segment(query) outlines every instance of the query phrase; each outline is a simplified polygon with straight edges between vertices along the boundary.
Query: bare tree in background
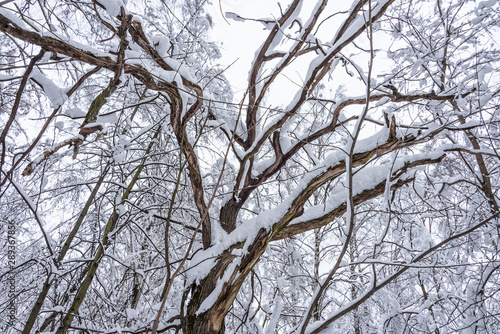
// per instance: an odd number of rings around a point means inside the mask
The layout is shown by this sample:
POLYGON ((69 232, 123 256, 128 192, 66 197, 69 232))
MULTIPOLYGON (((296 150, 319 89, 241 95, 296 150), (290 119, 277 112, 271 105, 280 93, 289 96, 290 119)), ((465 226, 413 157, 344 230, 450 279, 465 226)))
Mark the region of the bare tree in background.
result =
POLYGON ((12 303, 17 307, 14 327, 1 319, 0 328, 9 333, 303 333, 416 333, 485 333, 495 331, 500 322, 498 193, 499 189, 500 87, 500 6, 497 1, 435 0, 429 1, 361 0, 343 4, 325 0, 276 2, 272 19, 249 17, 243 13, 225 13, 231 24, 267 30, 249 70, 244 93, 236 99, 225 71, 231 64, 220 64, 220 48, 209 36, 214 21, 204 0, 168 1, 5 1, 0 3, 0 210, 2 239, 9 221, 17 228, 16 267, 9 268, 7 252, 1 254, 0 312, 7 314, 12 303), (16 282, 15 296, 7 293, 11 279, 16 282))

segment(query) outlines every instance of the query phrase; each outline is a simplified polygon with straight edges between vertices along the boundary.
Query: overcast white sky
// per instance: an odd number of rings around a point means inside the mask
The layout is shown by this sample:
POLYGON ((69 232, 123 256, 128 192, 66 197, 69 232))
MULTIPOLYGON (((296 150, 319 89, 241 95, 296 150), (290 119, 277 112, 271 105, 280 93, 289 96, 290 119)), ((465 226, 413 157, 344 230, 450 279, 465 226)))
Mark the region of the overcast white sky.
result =
MULTIPOLYGON (((220 62, 226 66, 234 62, 234 64, 224 73, 231 83, 236 97, 246 89, 247 84, 248 72, 256 51, 268 35, 269 31, 264 29, 264 25, 258 22, 250 21, 241 22, 224 18, 222 13, 233 12, 243 17, 258 19, 262 18, 277 19, 280 15, 279 1, 284 11, 291 1, 247 0, 214 0, 209 12, 215 23, 211 34, 215 40, 221 43, 222 58, 220 62)), ((293 70, 287 72, 287 78, 281 77, 283 81, 280 85, 294 85, 292 81, 301 84, 309 63, 315 55, 311 54, 309 58, 305 58, 302 62, 295 64, 293 70), (300 68, 303 73, 298 72, 300 68)), ((325 42, 331 41, 341 20, 330 20, 322 25, 322 31, 317 35, 325 42)), ((303 5, 300 17, 303 22, 307 20, 312 10, 316 4, 318 0, 306 0, 303 5)), ((330 10, 340 11, 347 10, 353 1, 347 0, 334 0, 330 6, 330 10)), ((336 81, 341 82, 348 85, 353 78, 339 73, 343 77, 336 81)), ((363 36, 359 36, 357 41, 366 39, 366 47, 368 47, 367 39, 363 36)), ((355 89, 359 88, 359 81, 353 81, 355 89)), ((295 91, 297 87, 287 91, 295 91)), ((361 96, 364 91, 358 91, 361 96)), ((326 12, 324 16, 331 14, 326 12)), ((362 62, 361 66, 366 67, 362 62)))

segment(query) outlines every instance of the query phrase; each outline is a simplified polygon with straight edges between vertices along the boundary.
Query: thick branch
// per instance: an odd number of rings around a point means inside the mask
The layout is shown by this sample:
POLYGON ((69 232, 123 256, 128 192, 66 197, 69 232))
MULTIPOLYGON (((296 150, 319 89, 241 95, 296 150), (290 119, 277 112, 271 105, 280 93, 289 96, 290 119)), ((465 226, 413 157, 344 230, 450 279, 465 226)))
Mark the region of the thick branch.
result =
MULTIPOLYGON (((239 265, 235 267, 227 282, 225 282, 217 300, 207 313, 206 318, 214 326, 220 323, 232 304, 246 276, 252 269, 266 249, 269 242, 307 231, 325 225, 343 214, 347 208, 344 202, 337 207, 332 209, 319 220, 308 221, 295 227, 295 225, 289 225, 293 219, 303 214, 305 204, 316 189, 345 172, 345 162, 341 162, 334 167, 329 168, 325 171, 312 179, 291 203, 287 211, 273 225, 270 229, 261 229, 248 248, 239 265)), ((427 158, 405 163, 394 173, 393 179, 397 180, 393 187, 394 191, 412 180, 410 178, 398 179, 410 169, 417 166, 439 162, 445 155, 433 159, 427 158)), ((354 198, 355 203, 360 203, 376 197, 383 193, 385 189, 385 179, 376 185, 358 193, 354 198)), ((353 166, 358 166, 367 162, 370 158, 365 154, 353 156, 353 166)), ((220 277, 213 271, 206 276, 214 284, 220 277)), ((222 254, 231 254, 231 249, 242 247, 244 243, 238 243, 222 254)), ((195 303, 199 305, 208 295, 198 295, 195 303)), ((217 266, 217 272, 222 274, 227 267, 222 270, 217 266)), ((394 147, 395 143, 389 143, 387 148, 394 147)))

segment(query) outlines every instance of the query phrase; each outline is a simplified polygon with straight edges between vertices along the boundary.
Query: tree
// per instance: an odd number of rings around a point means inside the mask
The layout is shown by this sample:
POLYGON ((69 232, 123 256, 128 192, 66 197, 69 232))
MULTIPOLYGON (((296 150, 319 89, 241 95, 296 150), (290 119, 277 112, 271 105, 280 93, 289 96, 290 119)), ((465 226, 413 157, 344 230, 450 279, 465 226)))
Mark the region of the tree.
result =
POLYGON ((225 74, 228 64, 218 64, 220 48, 209 36, 213 21, 204 0, 128 2, 119 0, 67 1, 0 2, 1 92, 1 166, 0 185, 2 228, 13 221, 17 229, 16 266, 10 269, 6 252, 2 256, 1 282, 14 279, 17 293, 7 295, 8 284, 1 284, 3 313, 13 301, 17 308, 17 320, 9 332, 155 333, 164 332, 203 333, 312 333, 345 331, 350 333, 491 332, 499 325, 499 173, 500 51, 499 42, 500 5, 496 1, 436 0, 429 1, 357 0, 345 5, 321 0, 314 5, 302 0, 277 3, 273 19, 247 18, 244 13, 226 13, 227 19, 259 29, 264 25, 267 36, 255 53, 242 98, 231 92, 231 77, 225 74))

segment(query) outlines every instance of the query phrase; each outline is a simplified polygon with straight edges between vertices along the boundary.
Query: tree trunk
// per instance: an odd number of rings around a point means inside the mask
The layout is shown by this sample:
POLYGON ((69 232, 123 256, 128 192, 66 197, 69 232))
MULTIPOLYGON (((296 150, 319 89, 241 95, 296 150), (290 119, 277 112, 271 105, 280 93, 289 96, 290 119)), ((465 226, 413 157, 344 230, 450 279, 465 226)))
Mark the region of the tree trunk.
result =
POLYGON ((219 257, 217 264, 212 269, 210 273, 199 284, 193 283, 191 291, 192 296, 187 307, 187 313, 185 317, 182 321, 183 330, 185 334, 203 334, 208 333, 212 334, 225 332, 224 319, 227 310, 216 312, 216 304, 220 302, 223 292, 219 293, 217 301, 213 303, 213 306, 206 311, 198 314, 201 305, 210 295, 216 288, 219 278, 223 276, 228 266, 235 257, 231 254, 232 250, 228 250, 219 257))

